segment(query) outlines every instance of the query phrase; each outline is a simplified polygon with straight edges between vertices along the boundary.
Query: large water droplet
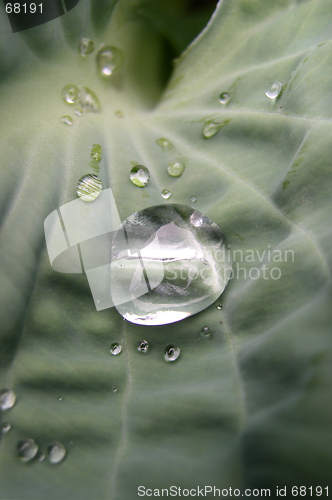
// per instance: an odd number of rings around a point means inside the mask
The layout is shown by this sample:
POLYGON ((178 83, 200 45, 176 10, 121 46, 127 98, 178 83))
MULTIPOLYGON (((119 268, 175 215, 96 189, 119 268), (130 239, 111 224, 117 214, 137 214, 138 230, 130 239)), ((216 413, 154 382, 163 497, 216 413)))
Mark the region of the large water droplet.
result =
POLYGON ((173 146, 173 145, 168 139, 162 138, 160 138, 156 140, 157 145, 159 145, 162 149, 164 151, 171 149, 173 146))
POLYGON ((8 389, 4 389, 0 391, 0 409, 3 411, 11 409, 15 404, 16 400, 16 396, 14 392, 8 389))
POLYGON ((276 82, 270 82, 266 87, 266 89, 265 93, 268 98, 273 100, 277 98, 281 94, 283 86, 282 85, 280 82, 274 81, 276 82))
POLYGON ((101 192, 102 188, 102 181, 97 175, 93 174, 87 174, 79 179, 76 191, 77 195, 85 202, 90 202, 94 200, 98 197, 101 192))
POLYGON ((66 115, 64 117, 63 115, 60 119, 61 122, 69 126, 72 126, 74 122, 73 123, 73 119, 70 116, 66 115))
POLYGON ((66 450, 62 443, 58 442, 59 441, 54 441, 48 446, 47 451, 48 459, 51 464, 57 464, 61 462, 64 458, 66 454, 66 450))
POLYGON ((130 179, 134 185, 135 185, 142 188, 146 186, 148 184, 150 177, 150 173, 147 167, 146 167, 142 165, 136 165, 131 169, 130 174, 130 179))
POLYGON ((213 122, 214 121, 209 121, 206 123, 205 124, 203 128, 203 137, 206 139, 208 139, 216 135, 219 130, 228 123, 228 120, 224 121, 226 122, 221 123, 213 122))
POLYGON ((122 348, 121 344, 117 343, 113 343, 110 348, 110 350, 111 354, 116 355, 120 354, 122 350, 122 348))
POLYGON ((85 56, 90 54, 93 52, 95 47, 93 41, 90 39, 86 38, 82 38, 79 45, 79 51, 82 57, 86 57, 85 56))
POLYGON ((178 359, 180 355, 180 348, 174 345, 170 345, 165 348, 164 355, 165 360, 169 362, 174 361, 178 359))
POLYGON ((143 352, 147 352, 149 348, 149 343, 145 340, 141 340, 143 341, 138 342, 138 348, 137 346, 138 351, 143 352))
POLYGON ((67 84, 62 90, 61 96, 64 101, 65 102, 69 104, 73 104, 79 100, 79 90, 77 86, 73 84, 67 84))
POLYGON ((220 94, 218 99, 221 104, 226 105, 230 102, 231 99, 229 94, 226 92, 224 92, 220 94))
POLYGON ((23 460, 21 461, 27 462, 33 459, 36 455, 38 451, 38 446, 34 440, 30 438, 26 439, 23 439, 18 442, 17 446, 17 450, 18 456, 23 460))
POLYGON ((161 195, 164 199, 168 199, 170 198, 172 193, 167 189, 163 189, 161 193, 161 195))
POLYGON ((225 238, 220 228, 204 215, 190 207, 171 204, 162 204, 137 212, 124 221, 123 226, 113 237, 112 279, 111 294, 115 307, 124 318, 133 323, 148 325, 161 325, 175 322, 202 311, 214 302, 224 290, 230 277, 231 269, 230 252, 227 252, 225 238))
POLYGON ((171 177, 180 177, 184 171, 185 170, 185 166, 183 163, 175 161, 171 162, 170 162, 167 167, 167 171, 171 177))
POLYGON ((7 433, 11 430, 12 427, 10 423, 8 422, 4 422, 2 425, 2 433, 6 434, 7 433))
POLYGON ((100 103, 100 102, 97 96, 92 90, 87 87, 82 87, 79 94, 80 103, 82 107, 85 112, 91 112, 95 113, 99 112, 101 108, 100 103))
POLYGON ((207 326, 206 326, 202 328, 201 333, 206 336, 210 335, 210 328, 207 326))
POLYGON ((124 60, 123 56, 121 51, 115 47, 111 46, 103 46, 99 51, 96 58, 98 68, 101 75, 105 77, 109 77, 117 71, 123 66, 124 60))

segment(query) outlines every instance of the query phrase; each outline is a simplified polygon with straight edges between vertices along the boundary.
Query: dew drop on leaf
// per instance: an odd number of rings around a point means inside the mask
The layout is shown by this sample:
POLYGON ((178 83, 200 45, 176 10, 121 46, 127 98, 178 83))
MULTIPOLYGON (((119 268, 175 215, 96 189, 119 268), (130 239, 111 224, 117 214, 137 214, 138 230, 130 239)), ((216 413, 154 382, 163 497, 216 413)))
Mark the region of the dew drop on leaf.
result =
POLYGON ((223 309, 223 305, 224 304, 220 303, 215 307, 219 310, 222 310, 223 309))
POLYGON ((100 74, 104 77, 109 77, 117 71, 122 67, 124 63, 124 59, 121 51, 115 47, 111 46, 103 46, 99 51, 96 58, 97 66, 100 74))
POLYGON ((202 328, 201 333, 206 336, 210 335, 210 328, 207 326, 206 326, 202 328))
POLYGON ((281 83, 276 81, 275 82, 271 82, 266 86, 266 90, 265 93, 268 98, 272 100, 273 100, 280 96, 283 87, 281 83))
POLYGON ((191 200, 194 204, 197 200, 197 197, 194 195, 191 196, 191 200))
POLYGON ((170 150, 173 146, 173 145, 168 139, 162 138, 160 138, 156 140, 156 144, 160 146, 163 151, 165 151, 170 150))
POLYGON ((16 397, 15 393, 11 390, 7 389, 4 389, 0 391, 0 409, 3 411, 11 409, 15 404, 16 402, 16 397))
POLYGON ((48 461, 52 464, 57 464, 61 462, 64 458, 66 454, 66 450, 62 443, 58 442, 59 441, 54 441, 48 446, 47 451, 48 461))
POLYGON ((4 434, 8 433, 11 429, 12 427, 10 423, 8 422, 4 422, 2 425, 2 433, 4 434))
POLYGON ((28 439, 23 439, 18 442, 17 447, 17 452, 22 461, 27 462, 31 461, 36 455, 38 451, 38 446, 35 441, 31 438, 26 438, 28 439))
POLYGON ((164 199, 168 199, 170 198, 172 193, 167 189, 163 189, 161 193, 161 195, 164 199))
POLYGON ((140 352, 147 352, 149 348, 149 343, 145 340, 143 340, 138 342, 137 350, 140 352))
POLYGON ((169 362, 170 362, 174 361, 178 359, 180 355, 180 348, 174 345, 169 345, 165 348, 164 355, 164 359, 169 362))
POLYGON ((64 102, 68 104, 72 104, 76 103, 79 99, 79 90, 77 86, 73 84, 67 84, 62 90, 62 91, 61 95, 64 102))
POLYGON ((110 351, 112 355, 117 355, 121 353, 122 349, 122 348, 121 344, 117 343, 113 343, 110 348, 110 351))
POLYGON ((130 179, 132 183, 138 187, 144 188, 148 183, 150 178, 150 173, 147 167, 146 167, 142 165, 136 165, 131 169, 130 174, 130 179))
POLYGON ((69 116, 67 115, 60 117, 60 121, 66 125, 71 126, 72 126, 74 122, 73 123, 73 119, 69 116))
POLYGON ((77 186, 76 192, 82 201, 89 202, 93 201, 100 195, 102 188, 102 181, 97 175, 93 174, 86 174, 79 179, 77 186))
POLYGON ((203 130, 203 137, 206 139, 208 139, 216 135, 219 130, 228 123, 228 121, 222 122, 224 123, 219 123, 211 121, 209 121, 204 125, 203 130))
POLYGON ((82 38, 79 45, 79 52, 82 57, 86 57, 85 56, 90 54, 94 51, 95 47, 93 42, 91 39, 87 38, 82 38))
POLYGON ((183 163, 175 161, 168 163, 167 170, 168 174, 173 177, 180 177, 184 171, 185 170, 185 166, 183 163))
POLYGON ((101 108, 100 103, 100 102, 97 96, 92 90, 87 87, 82 87, 79 93, 79 98, 82 109, 86 112, 91 112, 95 113, 99 112, 101 108))
POLYGON ((230 101, 231 100, 230 95, 226 92, 224 92, 220 94, 218 99, 221 104, 223 105, 227 105, 230 101))

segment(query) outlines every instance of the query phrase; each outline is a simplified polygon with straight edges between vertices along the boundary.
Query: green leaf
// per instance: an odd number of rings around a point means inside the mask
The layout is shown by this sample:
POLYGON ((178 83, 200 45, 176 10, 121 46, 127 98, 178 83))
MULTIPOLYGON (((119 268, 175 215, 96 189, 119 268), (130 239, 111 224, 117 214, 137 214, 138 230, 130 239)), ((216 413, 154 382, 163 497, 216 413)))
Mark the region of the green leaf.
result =
MULTIPOLYGON (((82 2, 62 18, 14 36, 2 11, 1 61, 1 209, 1 386, 15 390, 18 403, 1 417, 12 424, 12 430, 2 436, 0 447, 0 499, 129 500, 137 497, 137 487, 156 488, 211 486, 221 489, 269 488, 274 499, 277 487, 287 487, 287 498, 291 498, 291 486, 328 486, 331 466, 331 211, 331 63, 332 13, 329 0, 226 0, 220 3, 209 24, 180 57, 169 81, 170 57, 183 42, 171 34, 177 21, 158 15, 158 5, 131 0, 82 2), (146 207, 165 203, 160 194, 165 187, 173 193, 170 202, 192 205, 191 195, 198 197, 194 207, 215 221, 224 231, 234 257, 235 276, 222 295, 223 310, 212 307, 181 322, 155 328, 125 323, 114 308, 96 312, 85 275, 61 274, 52 270, 46 250, 43 223, 50 212, 75 198, 76 181, 89 171, 90 154, 94 144, 102 145, 101 176, 105 188, 111 187, 122 219, 146 207), (82 37, 92 37, 97 50, 102 43, 118 46, 126 59, 122 71, 108 82, 96 74, 95 53, 82 59, 77 48, 82 37), (61 99, 61 89, 69 83, 89 87, 99 98, 102 112, 84 114, 69 128, 59 118, 73 112, 61 99), (33 437, 43 452, 56 439, 68 449, 66 459, 56 467, 46 462, 21 463, 15 452, 18 440, 33 437), (152 176, 147 188, 141 189, 129 182, 129 171, 135 162, 148 166, 152 176), (162 350, 170 343, 180 346, 182 356, 174 363, 165 363, 162 350), (282 94, 273 102, 264 95, 267 83, 275 81, 283 83, 282 94), (181 178, 169 177, 166 168, 169 161, 181 161, 187 165, 181 178), (208 122, 225 125, 210 139, 203 138, 203 126, 208 122), (137 353, 137 341, 147 339, 151 347, 147 354, 137 353), (110 356, 109 346, 119 341, 123 348, 121 355, 110 356), (155 141, 166 137, 174 146, 164 151, 155 141), (230 94, 230 103, 222 106, 217 97, 223 92, 230 94), (212 329, 209 338, 199 333, 206 324, 212 329), (278 253, 283 261, 273 260, 278 253)), ((163 1, 159 12, 167 10, 163 1)))

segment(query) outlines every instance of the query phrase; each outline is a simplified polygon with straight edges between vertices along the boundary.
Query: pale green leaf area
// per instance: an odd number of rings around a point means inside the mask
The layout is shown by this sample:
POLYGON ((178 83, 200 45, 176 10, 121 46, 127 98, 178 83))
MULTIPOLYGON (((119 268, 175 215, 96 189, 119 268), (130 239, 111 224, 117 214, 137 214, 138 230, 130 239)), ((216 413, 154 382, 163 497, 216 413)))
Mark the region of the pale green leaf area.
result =
POLYGON ((149 488, 213 486, 221 488, 270 488, 273 499, 277 488, 287 486, 289 499, 291 486, 330 486, 332 437, 331 293, 332 45, 332 12, 330 0, 223 0, 204 30, 179 57, 170 78, 171 60, 192 32, 180 36, 181 23, 165 1, 157 2, 83 0, 66 16, 25 32, 12 34, 2 8, 0 38, 1 285, 1 384, 16 391, 17 405, 0 416, 13 427, 0 441, 0 496, 1 500, 135 500, 139 484, 149 488), (96 143, 102 145, 101 174, 104 189, 111 187, 122 219, 149 206, 174 202, 195 207, 222 227, 232 251, 293 250, 295 260, 240 262, 239 251, 234 259, 244 270, 230 282, 220 300, 206 310, 180 322, 163 326, 140 326, 124 321, 114 308, 96 312, 85 274, 60 274, 51 268, 46 249, 43 222, 50 212, 76 198, 76 183, 89 169, 91 147, 96 143), (23 464, 15 454, 18 440, 33 437, 43 453, 54 439, 66 446, 67 456, 58 466, 36 460, 23 464), (61 89, 69 83, 89 87, 100 99, 101 112, 77 116, 61 98, 61 89), (97 74, 95 56, 102 42, 122 50, 125 62, 118 74, 106 81, 97 74), (129 172, 135 162, 147 166, 152 176, 148 185, 141 189, 130 183, 129 172), (280 268, 281 279, 243 276, 253 267, 263 268, 280 268), (96 51, 83 59, 77 51, 81 37, 92 37, 96 51), (162 352, 169 343, 181 348, 181 356, 175 363, 165 363, 162 352), (275 81, 282 83, 283 91, 274 102, 265 96, 266 84, 275 81), (185 171, 179 179, 168 176, 167 165, 171 160, 185 163, 185 171), (202 131, 205 122, 226 123, 211 139, 204 139, 202 131), (137 342, 145 338, 151 344, 148 353, 137 353, 137 342), (122 343, 122 354, 113 357, 108 349, 113 342, 122 343), (156 142, 160 138, 167 138, 174 146, 164 151, 156 142), (75 124, 69 127, 59 121, 62 115, 72 115, 75 124), (231 101, 223 106, 217 99, 221 92, 229 93, 231 101), (162 189, 169 189, 173 194, 167 202, 161 196, 162 189), (199 333, 206 324, 212 329, 209 337, 199 333), (222 300, 223 310, 215 309, 222 300))

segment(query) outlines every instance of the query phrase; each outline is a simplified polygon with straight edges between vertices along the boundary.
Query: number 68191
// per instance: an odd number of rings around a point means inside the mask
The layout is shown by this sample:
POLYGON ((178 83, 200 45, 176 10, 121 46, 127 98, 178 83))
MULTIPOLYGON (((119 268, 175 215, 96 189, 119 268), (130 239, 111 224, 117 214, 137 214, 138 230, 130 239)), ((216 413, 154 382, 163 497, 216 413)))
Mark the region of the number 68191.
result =
POLYGON ((25 13, 29 13, 33 14, 37 12, 42 14, 42 3, 38 4, 34 3, 27 4, 27 3, 22 4, 18 3, 7 3, 5 9, 6 7, 6 13, 9 14, 13 13, 16 14, 25 13))

